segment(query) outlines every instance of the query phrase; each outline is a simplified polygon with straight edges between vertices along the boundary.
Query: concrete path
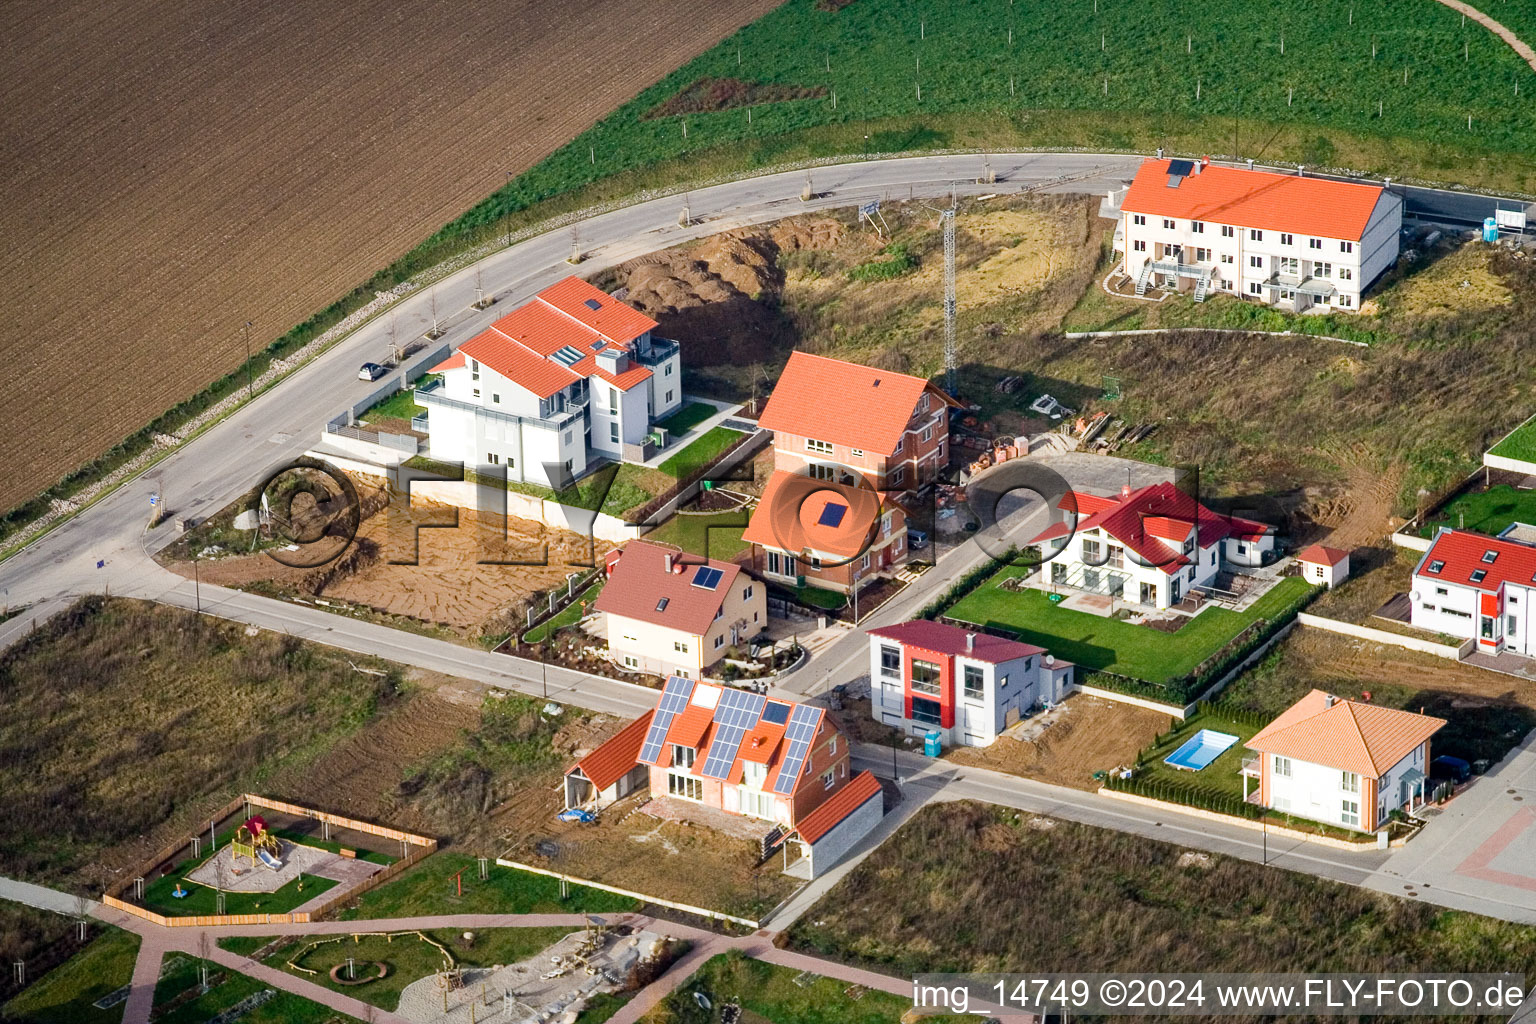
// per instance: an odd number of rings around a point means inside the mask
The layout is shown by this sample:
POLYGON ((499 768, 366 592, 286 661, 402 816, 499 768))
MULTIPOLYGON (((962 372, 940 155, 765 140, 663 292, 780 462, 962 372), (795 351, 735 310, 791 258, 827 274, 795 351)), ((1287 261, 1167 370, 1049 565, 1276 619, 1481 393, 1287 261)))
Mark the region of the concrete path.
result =
POLYGON ((49 598, 28 607, 0 624, 0 652, 4 651, 61 611, 69 606, 70 600, 66 598, 49 598))
POLYGON ((0 877, 0 900, 7 900, 66 916, 77 917, 91 914, 100 906, 99 902, 72 895, 52 888, 12 879, 0 877))
POLYGON ((1438 0, 1441 4, 1459 12, 1483 25, 1509 45, 1532 69, 1536 72, 1536 50, 1522 40, 1511 30, 1470 4, 1456 0, 1438 0))

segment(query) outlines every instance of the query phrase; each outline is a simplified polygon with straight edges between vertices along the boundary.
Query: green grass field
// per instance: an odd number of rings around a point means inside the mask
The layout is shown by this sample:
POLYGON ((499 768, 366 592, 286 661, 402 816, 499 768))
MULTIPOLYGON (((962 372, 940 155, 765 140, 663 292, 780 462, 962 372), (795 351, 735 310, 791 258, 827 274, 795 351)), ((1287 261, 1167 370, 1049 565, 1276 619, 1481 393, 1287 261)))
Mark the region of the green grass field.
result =
MULTIPOLYGON (((265 964, 389 1011, 397 1008, 401 991, 413 982, 443 969, 443 953, 411 932, 389 936, 365 935, 354 942, 351 936, 341 936, 338 941, 323 941, 329 937, 308 936, 267 956, 265 964), (355 968, 361 975, 374 961, 388 964, 389 972, 384 978, 361 985, 343 985, 331 980, 329 973, 334 966, 346 964, 349 957, 355 961, 355 968), (288 966, 290 960, 317 974, 309 975, 288 966), (322 944, 308 949, 318 938, 322 944)), ((487 929, 476 931, 473 944, 464 943, 461 931, 443 930, 425 932, 433 941, 450 950, 455 966, 486 967, 515 963, 533 956, 573 930, 565 927, 487 929)))
POLYGON ((728 511, 709 515, 676 515, 644 536, 647 540, 675 545, 686 551, 705 557, 728 560, 749 549, 750 545, 741 539, 748 520, 748 513, 744 511, 728 511))
POLYGON ((1463 528, 1485 534, 1495 536, 1514 522, 1536 525, 1536 491, 1522 490, 1506 485, 1499 485, 1482 492, 1469 493, 1456 498, 1423 523, 1419 530, 1421 537, 1433 537, 1440 527, 1463 528))
MULTIPOLYGON (((218 978, 206 993, 200 992, 202 959, 186 958, 184 962, 161 978, 155 989, 155 1024, 201 1024, 269 987, 259 980, 210 962, 208 966, 210 979, 218 978), (185 997, 173 1008, 167 1005, 179 996, 185 997)), ((238 1016, 240 1024, 329 1024, 336 1021, 347 1022, 355 1019, 311 1001, 278 989, 274 995, 238 1016)))
POLYGON ((400 876, 360 896, 358 909, 345 909, 339 917, 348 920, 456 913, 532 913, 541 912, 586 913, 618 912, 638 909, 636 900, 597 890, 571 885, 569 899, 560 900, 558 879, 491 864, 489 881, 479 881, 476 859, 465 854, 437 853, 400 876), (458 897, 453 875, 463 870, 463 895, 458 897))
MULTIPOLYGON (((1242 759, 1254 755, 1244 745, 1259 730, 1259 726, 1226 718, 1217 710, 1201 714, 1144 752, 1139 776, 1149 781, 1166 783, 1177 786, 1206 788, 1237 797, 1243 797, 1243 779, 1240 773, 1242 759), (1175 768, 1163 760, 1202 728, 1238 736, 1238 741, 1198 772, 1175 768)), ((1257 782, 1249 782, 1250 789, 1256 788, 1257 782)))
POLYGON ((524 633, 522 639, 524 643, 537 644, 561 629, 576 624, 601 593, 605 580, 599 579, 562 610, 524 633))
POLYGON ((140 943, 138 935, 113 928, 97 938, 72 958, 30 985, 0 1008, 0 1019, 28 1021, 32 1024, 115 1024, 123 1019, 123 1004, 104 1010, 95 1008, 93 1003, 130 982, 140 943))
POLYGON ((665 429, 672 436, 680 435, 695 427, 716 414, 717 408, 705 402, 690 402, 663 420, 655 424, 665 429))
POLYGON ((1536 418, 1523 424, 1500 441, 1490 450, 1490 454, 1536 463, 1536 418))
POLYGON ((1023 574, 1024 569, 1008 566, 950 608, 946 616, 965 622, 1007 630, 1085 669, 1107 671, 1159 684, 1188 675, 1251 623, 1283 612, 1307 593, 1310 585, 1298 577, 1284 579, 1243 613, 1212 607, 1201 612, 1175 634, 1064 608, 1050 602, 1046 592, 1037 590, 1011 591, 1000 588, 1002 580, 1023 574))
POLYGON ((681 451, 662 462, 657 469, 675 479, 682 479, 714 461, 728 448, 743 437, 742 432, 723 427, 714 427, 681 451))

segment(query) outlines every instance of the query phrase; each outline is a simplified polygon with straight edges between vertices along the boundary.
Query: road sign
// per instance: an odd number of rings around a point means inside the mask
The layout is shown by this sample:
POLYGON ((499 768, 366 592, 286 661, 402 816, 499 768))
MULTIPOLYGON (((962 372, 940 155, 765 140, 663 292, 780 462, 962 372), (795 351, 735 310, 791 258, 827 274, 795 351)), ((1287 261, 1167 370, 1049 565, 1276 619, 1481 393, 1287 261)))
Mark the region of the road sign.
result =
POLYGON ((1502 207, 1495 209, 1495 218, 1497 227, 1523 231, 1526 225, 1526 212, 1524 208, 1512 209, 1502 207))
POLYGON ((863 217, 871 217, 880 210, 880 200, 874 200, 859 206, 859 215, 863 217))

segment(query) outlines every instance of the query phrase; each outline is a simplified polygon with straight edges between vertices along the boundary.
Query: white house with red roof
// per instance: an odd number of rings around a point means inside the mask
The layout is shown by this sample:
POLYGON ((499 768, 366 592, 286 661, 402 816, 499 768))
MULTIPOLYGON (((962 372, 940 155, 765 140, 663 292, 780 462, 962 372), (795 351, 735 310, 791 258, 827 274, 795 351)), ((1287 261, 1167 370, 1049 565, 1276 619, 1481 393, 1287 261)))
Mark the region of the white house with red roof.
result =
POLYGON ((803 830, 796 838, 805 847, 817 847, 815 871, 825 871, 835 858, 874 828, 883 812, 879 786, 869 772, 852 773, 848 740, 820 707, 676 676, 669 678, 641 732, 636 723, 567 769, 566 806, 601 807, 595 787, 601 782, 629 777, 632 770, 645 770, 650 796, 688 802, 764 822, 764 835, 776 830, 780 836, 803 830))
POLYGON ((876 720, 917 736, 936 730, 945 745, 987 746, 1002 732, 1036 707, 1061 700, 1073 682, 1073 664, 1053 658, 1044 648, 919 618, 902 624, 868 630, 870 649, 871 713, 876 720))
POLYGON ((769 577, 794 585, 811 585, 844 592, 901 562, 906 556, 906 516, 897 498, 904 492, 932 482, 948 459, 948 411, 956 402, 926 379, 797 351, 792 354, 758 423, 774 433, 775 466, 743 538, 753 545, 753 568, 769 577))
POLYGON ((1531 639, 1536 617, 1536 545, 1511 538, 1529 535, 1530 528, 1508 530, 1500 539, 1465 530, 1441 529, 1414 570, 1410 620, 1413 626, 1456 637, 1477 640, 1477 650, 1490 654, 1508 652, 1528 657, 1536 656, 1536 640, 1531 639))
POLYGON ((1430 759, 1430 738, 1447 723, 1442 719, 1360 701, 1345 700, 1314 689, 1252 737, 1246 745, 1259 755, 1243 764, 1244 789, 1248 778, 1258 778, 1257 801, 1264 807, 1318 821, 1371 833, 1381 827, 1393 810, 1410 809, 1423 800, 1430 759))
POLYGON ((653 336, 656 321, 578 278, 571 276, 548 288, 471 339, 430 372, 442 374, 442 382, 417 389, 416 402, 426 408, 430 456, 437 460, 504 468, 508 480, 558 488, 585 474, 594 459, 643 461, 644 444, 656 421, 676 410, 683 401, 678 343, 653 336))
POLYGON ((1125 254, 1124 268, 1140 295, 1153 286, 1190 292, 1197 302, 1214 292, 1232 294, 1298 312, 1359 311, 1362 293, 1398 259, 1404 198, 1384 187, 1289 174, 1215 166, 1206 159, 1157 159, 1144 161, 1121 201, 1117 244, 1125 254))
POLYGON ((607 583, 592 608, 603 616, 603 626, 612 660, 630 670, 697 679, 715 665, 733 648, 761 632, 768 624, 765 586, 734 563, 700 557, 669 545, 634 539, 606 556, 607 583))
POLYGON ((1298 552, 1295 557, 1304 579, 1311 583, 1326 585, 1331 589, 1349 576, 1349 551, 1320 544, 1312 544, 1298 552))
POLYGON ((1275 528, 1263 523, 1212 511, 1170 482, 1134 489, 1126 486, 1114 497, 1073 490, 1063 497, 1057 507, 1068 514, 1031 540, 1049 560, 1049 581, 1056 586, 1068 586, 1159 609, 1174 607, 1195 591, 1215 586, 1219 573, 1258 567, 1276 550, 1275 528))

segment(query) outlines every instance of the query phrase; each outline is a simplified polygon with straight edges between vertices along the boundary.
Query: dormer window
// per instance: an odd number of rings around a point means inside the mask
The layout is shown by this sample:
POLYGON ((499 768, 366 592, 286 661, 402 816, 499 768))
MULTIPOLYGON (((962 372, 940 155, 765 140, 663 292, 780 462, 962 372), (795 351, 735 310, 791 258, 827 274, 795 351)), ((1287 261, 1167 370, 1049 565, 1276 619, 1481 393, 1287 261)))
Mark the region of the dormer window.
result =
POLYGON ((1444 568, 1444 560, 1434 560, 1430 562, 1427 571, 1433 573, 1440 573, 1444 568))
POLYGON ((1473 572, 1470 578, 1472 583, 1482 583, 1486 577, 1486 570, 1478 569, 1473 572))
POLYGON ((1496 560, 1498 556, 1498 552, 1493 550, 1486 550, 1483 555, 1481 561, 1486 564, 1493 564, 1496 560))

